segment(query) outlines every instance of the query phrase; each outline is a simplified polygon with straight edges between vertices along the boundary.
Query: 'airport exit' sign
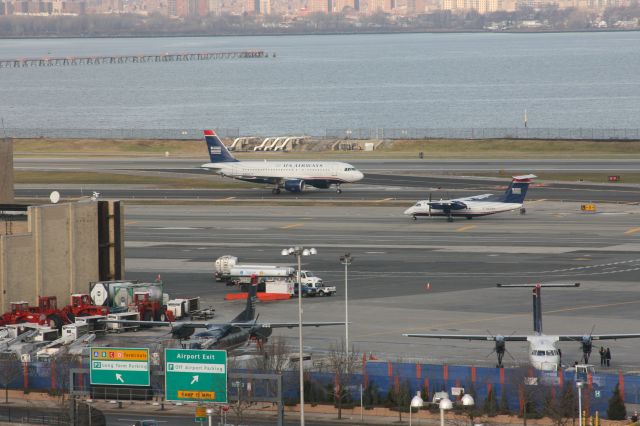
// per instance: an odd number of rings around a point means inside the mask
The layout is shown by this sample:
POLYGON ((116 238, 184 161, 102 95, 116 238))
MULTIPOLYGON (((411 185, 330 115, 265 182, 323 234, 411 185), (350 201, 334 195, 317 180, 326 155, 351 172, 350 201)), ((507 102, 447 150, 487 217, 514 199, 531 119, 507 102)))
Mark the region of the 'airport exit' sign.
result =
POLYGON ((227 352, 223 350, 200 350, 178 349, 165 349, 165 401, 181 401, 227 403, 227 352))
POLYGON ((147 348, 122 348, 100 347, 91 347, 90 370, 90 383, 93 385, 113 385, 136 386, 150 386, 149 351, 147 348))

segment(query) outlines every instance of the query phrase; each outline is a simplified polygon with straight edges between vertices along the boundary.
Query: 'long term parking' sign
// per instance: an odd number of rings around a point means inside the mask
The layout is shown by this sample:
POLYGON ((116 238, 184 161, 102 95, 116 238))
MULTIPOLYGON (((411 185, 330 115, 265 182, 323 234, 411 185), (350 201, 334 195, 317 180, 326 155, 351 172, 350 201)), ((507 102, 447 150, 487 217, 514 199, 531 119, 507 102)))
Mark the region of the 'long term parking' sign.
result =
POLYGON ((165 349, 165 400, 170 401, 185 401, 227 403, 227 352, 223 350, 200 350, 178 349, 165 349))

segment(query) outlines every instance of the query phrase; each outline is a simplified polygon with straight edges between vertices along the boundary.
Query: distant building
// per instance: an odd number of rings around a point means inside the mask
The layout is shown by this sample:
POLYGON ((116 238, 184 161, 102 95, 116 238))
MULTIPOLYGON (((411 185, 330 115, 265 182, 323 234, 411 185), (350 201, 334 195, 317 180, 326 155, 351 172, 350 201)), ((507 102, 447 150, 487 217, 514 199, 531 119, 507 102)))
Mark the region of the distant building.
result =
POLYGON ((330 9, 329 8, 329 1, 331 0, 308 0, 307 3, 307 10, 312 13, 315 12, 319 12, 328 13, 330 9))

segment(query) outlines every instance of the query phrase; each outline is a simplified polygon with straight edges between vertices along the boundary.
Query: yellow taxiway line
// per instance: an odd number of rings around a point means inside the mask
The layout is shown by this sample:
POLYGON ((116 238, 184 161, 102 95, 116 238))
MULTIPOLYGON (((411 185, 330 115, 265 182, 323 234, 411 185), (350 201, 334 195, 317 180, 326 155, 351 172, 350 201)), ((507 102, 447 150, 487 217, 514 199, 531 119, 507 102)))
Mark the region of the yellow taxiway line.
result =
POLYGON ((630 235, 635 233, 640 232, 640 227, 638 227, 630 229, 625 232, 626 235, 630 235))
POLYGON ((292 224, 280 227, 280 229, 289 229, 294 228, 301 227, 305 225, 304 223, 295 223, 297 224, 292 224))

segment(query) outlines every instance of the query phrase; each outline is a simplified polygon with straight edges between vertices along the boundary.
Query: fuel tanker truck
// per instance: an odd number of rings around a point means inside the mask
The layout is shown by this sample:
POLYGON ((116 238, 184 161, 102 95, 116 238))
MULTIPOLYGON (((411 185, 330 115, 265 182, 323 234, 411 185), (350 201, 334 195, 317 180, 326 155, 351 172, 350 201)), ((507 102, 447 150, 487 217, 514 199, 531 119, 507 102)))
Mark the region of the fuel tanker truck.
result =
MULTIPOLYGON (((257 277, 260 282, 274 279, 295 281, 297 278, 297 272, 295 268, 287 266, 281 266, 261 264, 245 263, 239 263, 237 257, 229 255, 225 255, 215 260, 215 270, 214 275, 216 280, 224 282, 228 285, 247 284, 251 282, 252 277, 257 277)), ((302 284, 313 285, 322 285, 322 279, 316 276, 310 271, 302 270, 301 277, 302 284)))

